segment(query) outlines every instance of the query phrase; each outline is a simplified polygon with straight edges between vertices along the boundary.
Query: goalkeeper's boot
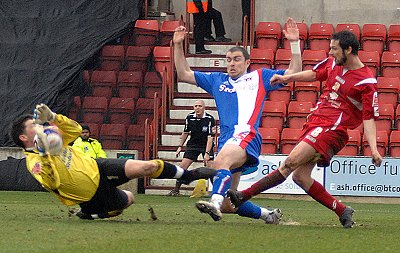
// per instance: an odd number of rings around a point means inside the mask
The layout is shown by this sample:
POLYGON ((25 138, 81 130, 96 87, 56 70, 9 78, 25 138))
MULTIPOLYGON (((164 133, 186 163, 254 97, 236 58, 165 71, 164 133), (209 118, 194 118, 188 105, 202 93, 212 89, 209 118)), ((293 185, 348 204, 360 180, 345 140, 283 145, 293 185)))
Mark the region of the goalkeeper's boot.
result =
POLYGON ((244 196, 242 192, 235 190, 229 189, 227 192, 227 197, 229 197, 232 204, 237 208, 242 204, 247 201, 244 196))
POLYGON ((349 206, 345 208, 345 209, 341 215, 339 219, 340 222, 344 228, 352 228, 355 223, 352 218, 352 216, 355 211, 354 209, 349 206))
POLYGON ((278 209, 273 209, 267 216, 267 217, 262 219, 268 224, 275 224, 275 225, 279 224, 280 221, 283 215, 282 211, 281 210, 277 208, 278 209))
POLYGON ((207 179, 212 178, 217 174, 217 170, 211 168, 205 167, 201 167, 188 171, 190 173, 188 177, 184 178, 177 179, 177 182, 181 184, 185 184, 187 185, 196 180, 201 179, 207 179))
POLYGON ((214 221, 218 221, 222 218, 222 214, 221 212, 213 203, 205 201, 200 201, 196 203, 196 207, 200 212, 209 214, 211 216, 214 221))

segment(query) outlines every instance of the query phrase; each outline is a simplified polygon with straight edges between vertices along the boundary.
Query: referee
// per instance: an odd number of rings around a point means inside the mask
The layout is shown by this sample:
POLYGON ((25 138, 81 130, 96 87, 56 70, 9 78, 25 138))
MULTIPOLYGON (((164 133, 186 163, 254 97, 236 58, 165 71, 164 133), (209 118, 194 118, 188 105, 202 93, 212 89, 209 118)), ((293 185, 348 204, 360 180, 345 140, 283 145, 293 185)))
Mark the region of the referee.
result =
MULTIPOLYGON (((180 142, 179 146, 176 151, 176 157, 179 157, 181 150, 187 139, 190 134, 190 138, 186 145, 186 149, 182 160, 180 164, 180 167, 186 170, 193 162, 197 161, 199 155, 202 154, 205 164, 214 157, 213 150, 213 144, 215 124, 215 120, 213 116, 205 112, 205 104, 203 100, 198 100, 193 104, 194 112, 188 114, 185 120, 185 127, 180 138, 180 142)), ((181 186, 180 182, 176 182, 175 188, 167 195, 172 196, 178 196, 180 195, 179 191, 181 186)))

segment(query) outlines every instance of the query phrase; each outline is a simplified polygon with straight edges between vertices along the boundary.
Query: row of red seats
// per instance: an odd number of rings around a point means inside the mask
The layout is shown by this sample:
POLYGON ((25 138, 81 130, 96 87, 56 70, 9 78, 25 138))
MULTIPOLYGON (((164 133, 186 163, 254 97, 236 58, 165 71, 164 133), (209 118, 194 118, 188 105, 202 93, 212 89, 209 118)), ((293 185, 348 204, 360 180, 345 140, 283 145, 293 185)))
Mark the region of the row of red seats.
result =
MULTIPOLYGON (((300 34, 301 50, 308 48, 314 50, 323 50, 328 53, 331 38, 333 33, 344 30, 348 30, 354 33, 361 42, 361 48, 365 51, 377 51, 381 55, 385 47, 390 51, 400 51, 400 24, 393 24, 389 26, 388 31, 384 24, 364 24, 361 30, 359 25, 354 23, 344 24, 337 24, 335 29, 332 24, 326 23, 312 23, 309 28, 306 23, 297 23, 300 34), (308 43, 308 47, 306 47, 305 43, 308 43)), ((277 50, 283 38, 281 24, 278 22, 259 22, 256 27, 256 39, 257 47, 260 48, 277 50)), ((286 39, 283 39, 282 44, 282 48, 290 49, 290 45, 286 39)), ((286 23, 283 29, 286 29, 286 23)))
POLYGON ((92 72, 85 70, 83 74, 85 81, 91 86, 91 96, 100 97, 105 97, 110 98, 114 96, 122 98, 133 98, 137 99, 140 97, 153 98, 156 91, 161 95, 162 83, 162 73, 156 72, 148 72, 144 75, 142 71, 108 71, 96 70, 92 72))
MULTIPOLYGON (((284 128, 281 134, 277 128, 258 128, 262 137, 262 145, 261 154, 275 154, 279 153, 284 154, 289 154, 297 143, 303 130, 295 128, 284 128)), ((361 138, 363 134, 358 130, 348 130, 349 140, 347 144, 338 154, 344 156, 353 156, 362 155, 369 156, 372 154, 365 135, 361 138)), ((389 134, 385 131, 377 131, 377 144, 379 153, 384 156, 388 155, 394 157, 400 157, 400 131, 392 131, 389 139, 389 134)))
MULTIPOLYGON (((363 63, 371 68, 371 69, 377 76, 380 75, 387 77, 400 77, 400 51, 387 51, 383 52, 382 56, 376 51, 366 51, 360 50, 358 55, 363 63)), ((291 49, 278 49, 275 53, 273 49, 257 48, 253 48, 250 53, 250 62, 251 60, 250 70, 254 70, 263 67, 267 68, 286 69, 288 68, 291 58, 291 49)), ((313 68, 318 63, 328 57, 327 53, 323 50, 311 50, 305 49, 302 54, 303 70, 308 70, 313 68)))
POLYGON ((88 125, 91 130, 91 137, 95 138, 100 140, 104 149, 129 149, 143 151, 144 147, 144 124, 134 124, 130 125, 120 124, 101 124, 86 122, 81 123, 81 125, 88 125))
POLYGON ((129 45, 144 46, 169 45, 172 39, 175 28, 181 25, 182 22, 178 20, 170 21, 163 21, 160 26, 158 20, 136 20, 133 28, 133 32, 131 32, 121 37, 120 43, 129 45))
MULTIPOLYGON (((323 91, 325 82, 313 81, 315 82, 292 82, 287 85, 281 89, 270 92, 268 99, 271 101, 283 101, 287 106, 290 101, 294 100, 302 102, 310 102, 315 103, 319 96, 323 91)), ((400 91, 400 78, 396 77, 377 77, 378 98, 379 102, 383 104, 392 104, 395 108, 398 103, 398 98, 400 91)))
POLYGON ((101 51, 99 59, 100 61, 100 70, 117 70, 140 71, 145 72, 154 67, 155 70, 159 72, 163 72, 163 68, 165 64, 160 64, 160 62, 168 62, 170 57, 170 47, 166 46, 135 46, 113 45, 104 45, 101 51), (151 65, 152 61, 152 57, 154 60, 154 66, 151 65))
POLYGON ((114 97, 109 100, 105 97, 84 97, 83 99, 79 97, 75 97, 73 106, 70 110, 68 114, 69 117, 80 122, 103 124, 103 123, 120 124, 127 126, 134 123, 143 124, 146 118, 153 119, 154 103, 154 98, 141 98, 137 99, 129 98, 118 98, 114 97))
MULTIPOLYGON (((314 105, 310 102, 304 101, 303 102, 297 101, 291 101, 288 106, 282 101, 265 101, 262 113, 261 124, 262 127, 276 128, 281 133, 285 125, 291 128, 302 128, 303 124, 305 123, 306 119, 314 105)), ((380 115, 376 123, 378 129, 385 131, 389 134, 391 131, 399 126, 400 118, 400 105, 397 104, 396 113, 392 104, 383 104, 379 103, 379 111, 380 115)), ((361 124, 358 130, 363 133, 363 128, 361 124)))

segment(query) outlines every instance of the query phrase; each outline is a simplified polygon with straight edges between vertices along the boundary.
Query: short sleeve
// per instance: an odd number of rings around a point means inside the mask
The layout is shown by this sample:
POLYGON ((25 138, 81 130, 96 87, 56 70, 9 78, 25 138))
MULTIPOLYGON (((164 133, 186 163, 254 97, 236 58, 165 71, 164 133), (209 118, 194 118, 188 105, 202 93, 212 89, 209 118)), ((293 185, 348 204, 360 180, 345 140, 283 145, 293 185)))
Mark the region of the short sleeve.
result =
POLYGON ((218 72, 204 72, 194 71, 194 75, 195 77, 196 83, 199 87, 203 89, 208 93, 212 95, 213 95, 213 85, 215 82, 215 80, 219 80, 222 73, 218 72))
POLYGON ((362 112, 363 120, 375 119, 376 120, 379 116, 378 104, 378 100, 377 89, 376 84, 366 84, 368 85, 363 85, 362 96, 362 108, 363 108, 362 112))
POLYGON ((270 80, 274 74, 276 74, 280 75, 284 75, 286 70, 278 70, 262 68, 262 79, 266 90, 269 91, 275 90, 283 87, 284 85, 285 84, 281 84, 273 85, 271 87, 270 80))

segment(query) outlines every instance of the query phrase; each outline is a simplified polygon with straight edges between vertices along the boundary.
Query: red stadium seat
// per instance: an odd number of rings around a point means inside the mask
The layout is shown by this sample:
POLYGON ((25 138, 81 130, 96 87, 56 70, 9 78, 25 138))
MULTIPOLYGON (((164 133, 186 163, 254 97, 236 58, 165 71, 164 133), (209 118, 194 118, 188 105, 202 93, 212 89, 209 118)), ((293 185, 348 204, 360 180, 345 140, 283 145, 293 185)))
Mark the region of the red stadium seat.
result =
POLYGON ((378 97, 378 101, 383 104, 392 104, 394 108, 397 106, 398 99, 398 95, 400 90, 400 78, 396 77, 378 77, 377 79, 378 97))
POLYGON ((284 87, 277 90, 271 91, 268 96, 268 99, 271 101, 284 101, 287 107, 288 105, 291 100, 294 83, 295 82, 291 82, 284 86, 284 87))
POLYGON ((313 104, 317 101, 320 91, 320 87, 321 85, 319 81, 316 81, 312 82, 295 82, 294 85, 294 95, 296 99, 296 101, 303 102, 312 102, 313 104))
POLYGON ((286 115, 286 106, 285 102, 281 101, 265 101, 262 112, 261 125, 262 127, 267 128, 277 128, 279 132, 281 132, 285 121, 286 115))
POLYGON ((160 73, 155 71, 156 72, 147 72, 144 79, 144 86, 143 84, 144 90, 144 97, 147 98, 154 98, 154 93, 157 92, 159 93, 159 96, 161 96, 162 88, 162 78, 160 73))
POLYGON ((363 50, 366 51, 377 51, 381 56, 386 42, 386 37, 387 33, 386 30, 386 26, 383 24, 364 24, 362 28, 362 32, 361 45, 363 50))
MULTIPOLYGON (((299 30, 300 49, 302 53, 303 52, 305 45, 306 42, 308 38, 308 28, 306 23, 297 23, 297 26, 299 30)), ((286 49, 291 49, 290 44, 290 43, 283 35, 283 48, 286 49)), ((286 22, 284 25, 284 31, 286 28, 286 22)))
POLYGON ((382 75, 386 77, 400 77, 400 50, 399 52, 385 51, 382 56, 382 75))
POLYGON ((135 99, 131 98, 112 98, 109 105, 109 109, 110 123, 115 124, 125 124, 126 126, 130 125, 132 120, 135 108, 135 99))
POLYGON ((289 103, 288 110, 288 115, 287 113, 288 119, 287 118, 288 123, 289 128, 302 128, 304 123, 306 122, 306 117, 310 114, 312 107, 312 103, 310 102, 304 102, 292 101, 289 103))
POLYGON ((334 28, 332 24, 324 23, 314 23, 310 25, 308 40, 309 48, 312 50, 324 50, 327 54, 330 50, 330 43, 332 35, 334 31, 334 28))
POLYGON ((282 131, 281 138, 281 153, 284 154, 289 154, 293 149, 296 145, 299 140, 300 137, 302 132, 302 129, 286 128, 285 127, 282 131))
POLYGON ((85 97, 85 98, 82 105, 82 110, 83 114, 82 118, 83 122, 91 123, 95 123, 102 124, 103 120, 107 113, 108 109, 108 101, 106 97, 85 97))
POLYGON ((134 125, 130 125, 127 132, 127 148, 129 149, 143 151, 144 149, 144 137, 145 135, 144 130, 145 128, 143 124, 138 124, 134 125))
POLYGON ((135 37, 135 45, 138 46, 152 46, 156 45, 157 39, 158 41, 159 31, 159 27, 158 20, 136 20, 134 29, 135 37))
POLYGON ((278 69, 287 69, 289 66, 292 54, 290 49, 279 49, 276 51, 275 60, 275 68, 278 69))
POLYGON ((158 46, 156 47, 155 47, 153 52, 154 58, 154 64, 155 70, 159 72, 163 72, 165 66, 169 74, 171 70, 170 62, 171 60, 171 47, 164 47, 158 46))
POLYGON ((97 97, 104 97, 111 98, 113 91, 116 87, 117 80, 117 76, 115 71, 106 71, 96 70, 92 73, 90 85, 92 90, 92 96, 97 97))
POLYGON ((352 130, 348 129, 347 132, 349 136, 349 139, 345 147, 336 154, 339 156, 357 156, 359 153, 361 145, 361 134, 359 130, 352 130))
MULTIPOLYGON (((153 97, 153 99, 149 98, 140 98, 137 100, 136 107, 136 113, 137 111, 136 120, 136 124, 143 124, 146 118, 153 119, 154 104, 155 102, 153 97)), ((159 101, 160 103, 160 98, 159 101)))
POLYGON ((104 45, 101 51, 101 58, 100 56, 101 62, 101 69, 104 70, 121 70, 124 63, 125 57, 125 49, 123 45, 106 45, 105 47, 104 45))
POLYGON ((395 51, 399 52, 400 50, 400 24, 391 24, 389 27, 388 31, 387 46, 389 51, 395 51))
POLYGON ((345 30, 349 31, 356 35, 357 39, 360 40, 361 34, 361 30, 359 24, 343 23, 339 24, 337 24, 336 27, 335 32, 339 32, 345 30))
POLYGON ((323 50, 304 50, 302 57, 303 62, 303 70, 309 70, 313 68, 316 64, 327 58, 327 53, 323 50))
POLYGON ((274 63, 274 53, 272 49, 265 49, 253 48, 250 53, 250 60, 251 64, 249 69, 251 71, 262 68, 271 68, 274 63))
POLYGON ((261 150, 261 154, 276 154, 277 152, 280 141, 280 137, 278 129, 274 128, 259 128, 259 133, 261 134, 262 140, 261 150))
POLYGON ((380 101, 379 104, 379 117, 377 121, 376 119, 376 129, 378 129, 382 131, 386 131, 389 135, 392 128, 394 117, 394 108, 392 104, 382 104, 380 101))
POLYGON ((124 147, 126 136, 126 128, 124 124, 104 124, 101 126, 100 135, 100 139, 102 143, 103 148, 106 149, 117 149, 115 150, 123 149, 124 147))
POLYGON ((73 103, 70 109, 69 108, 68 116, 69 118, 79 122, 80 120, 80 114, 82 103, 81 98, 79 96, 75 96, 73 99, 73 103))
POLYGON ((93 123, 88 123, 84 122, 79 124, 82 126, 87 125, 90 129, 90 137, 93 138, 98 139, 99 137, 100 132, 101 124, 93 123))
POLYGON ((257 47, 261 49, 272 49, 275 53, 277 49, 282 36, 282 31, 281 26, 279 22, 259 22, 256 27, 256 37, 257 47))
POLYGON ((152 49, 152 47, 148 46, 128 46, 126 53, 126 64, 127 70, 132 71, 139 71, 146 72, 148 67, 149 61, 151 55, 152 49))
POLYGON ((390 135, 390 156, 393 157, 400 157, 400 131, 394 130, 396 131, 392 131, 390 135))
POLYGON ((365 51, 361 50, 357 52, 360 59, 364 64, 368 66, 375 75, 376 77, 379 73, 380 67, 380 56, 378 52, 376 51, 365 51))
MULTIPOLYGON (((382 156, 386 156, 387 148, 388 150, 388 133, 385 131, 381 131, 377 130, 376 132, 377 140, 377 145, 378 151, 381 155, 382 156)), ((364 132, 363 141, 364 156, 371 156, 371 151, 367 140, 364 132)))
POLYGON ((168 21, 166 20, 162 22, 160 30, 161 36, 160 46, 168 46, 170 45, 170 41, 172 40, 175 28, 179 27, 181 24, 182 23, 178 20, 168 21))
POLYGON ((118 75, 117 86, 117 93, 119 97, 126 98, 132 98, 137 99, 140 95, 140 91, 143 84, 143 75, 141 71, 120 71, 118 75))

